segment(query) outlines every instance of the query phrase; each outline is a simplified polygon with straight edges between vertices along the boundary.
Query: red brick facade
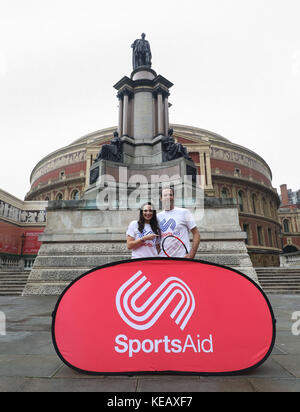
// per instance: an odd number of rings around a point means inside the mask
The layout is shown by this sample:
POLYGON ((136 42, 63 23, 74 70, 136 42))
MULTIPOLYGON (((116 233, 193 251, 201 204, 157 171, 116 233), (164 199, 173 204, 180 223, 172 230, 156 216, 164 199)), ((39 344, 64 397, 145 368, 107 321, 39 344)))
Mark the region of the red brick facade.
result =
POLYGON ((300 251, 300 236, 298 235, 292 236, 294 235, 288 236, 283 235, 282 238, 282 244, 283 248, 289 245, 293 245, 294 246, 300 251))
POLYGON ((61 167, 46 174, 42 176, 33 183, 32 188, 36 188, 39 184, 43 184, 48 182, 50 180, 57 180, 61 179, 61 172, 62 174, 63 172, 66 177, 73 174, 83 172, 85 173, 86 167, 86 161, 74 164, 63 167, 61 167))
POLYGON ((259 182, 263 181, 266 185, 270 186, 271 183, 267 177, 253 169, 241 165, 237 163, 234 163, 216 159, 211 159, 212 173, 215 173, 217 168, 219 174, 223 174, 225 171, 225 174, 232 174, 232 176, 237 175, 237 169, 240 177, 243 177, 248 179, 252 178, 254 180, 259 182))

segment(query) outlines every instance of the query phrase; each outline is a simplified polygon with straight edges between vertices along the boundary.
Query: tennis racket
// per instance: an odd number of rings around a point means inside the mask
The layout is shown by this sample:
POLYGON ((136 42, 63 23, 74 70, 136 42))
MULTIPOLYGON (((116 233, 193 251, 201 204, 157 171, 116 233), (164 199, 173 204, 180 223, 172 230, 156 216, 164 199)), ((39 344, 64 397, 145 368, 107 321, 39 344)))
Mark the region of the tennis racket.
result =
POLYGON ((188 252, 187 248, 184 243, 181 239, 173 235, 167 235, 163 240, 162 245, 162 249, 166 256, 169 257, 184 257, 188 252))

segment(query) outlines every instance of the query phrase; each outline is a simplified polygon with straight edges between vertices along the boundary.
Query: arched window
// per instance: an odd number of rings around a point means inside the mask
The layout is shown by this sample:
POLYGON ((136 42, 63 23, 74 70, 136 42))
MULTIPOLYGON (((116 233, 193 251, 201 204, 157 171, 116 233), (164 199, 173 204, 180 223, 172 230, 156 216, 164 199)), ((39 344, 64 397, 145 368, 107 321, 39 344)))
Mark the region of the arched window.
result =
POLYGON ((261 226, 257 226, 258 243, 259 245, 263 245, 264 244, 263 239, 263 231, 261 226))
POLYGON ((284 253, 293 253, 298 252, 297 246, 296 248, 294 245, 288 245, 284 247, 283 250, 284 253))
POLYGON ((228 198, 229 196, 229 192, 227 188, 225 187, 223 187, 221 191, 221 198, 228 198))
POLYGON ((249 224, 243 224, 243 231, 246 232, 247 236, 245 240, 245 243, 248 244, 250 243, 250 229, 249 224))
POLYGON ((269 246, 272 247, 273 247, 273 242, 272 229, 270 228, 269 227, 267 231, 268 233, 268 238, 269 246))
POLYGON ((63 197, 62 193, 58 193, 56 196, 56 200, 62 200, 63 198, 63 197))
POLYGON ((267 210, 267 204, 265 198, 262 198, 262 205, 263 211, 263 215, 266 216, 268 215, 267 210))
POLYGON ((241 213, 242 212, 244 211, 243 196, 243 191, 240 190, 238 193, 238 202, 240 209, 241 213))
POLYGON ((290 232, 289 221, 288 219, 284 219, 283 222, 283 231, 286 232, 290 232))
POLYGON ((269 204, 270 216, 274 217, 274 213, 272 201, 270 201, 269 204))
POLYGON ((79 200, 80 196, 80 192, 78 190, 74 190, 71 195, 71 199, 74 200, 79 200))

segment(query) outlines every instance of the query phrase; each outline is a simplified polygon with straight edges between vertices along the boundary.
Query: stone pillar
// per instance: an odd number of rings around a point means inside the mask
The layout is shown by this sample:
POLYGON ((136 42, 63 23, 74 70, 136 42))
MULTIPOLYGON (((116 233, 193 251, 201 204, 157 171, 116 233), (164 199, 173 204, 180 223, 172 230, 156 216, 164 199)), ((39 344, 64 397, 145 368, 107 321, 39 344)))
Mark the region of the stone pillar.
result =
POLYGON ((164 134, 163 115, 163 98, 161 90, 160 92, 159 90, 157 94, 158 108, 158 134, 164 134))
POLYGON ((122 136, 123 128, 122 129, 123 121, 123 102, 122 95, 118 95, 119 101, 119 110, 118 127, 118 133, 119 137, 122 136))
POLYGON ((134 94, 134 106, 133 113, 134 111, 133 132, 133 136, 136 141, 146 140, 151 141, 153 134, 153 109, 152 92, 150 88, 149 91, 145 90, 139 91, 134 94))
POLYGON ((123 127, 123 131, 122 135, 128 135, 128 100, 129 98, 128 93, 125 92, 124 94, 123 103, 123 124, 122 129, 123 127))
POLYGON ((168 100, 168 96, 166 95, 164 99, 164 110, 165 126, 165 135, 168 136, 169 122, 169 113, 168 100))
MULTIPOLYGON (((89 170, 90 172, 90 168, 92 165, 92 151, 91 153, 88 149, 86 157, 86 165, 85 182, 85 191, 89 186, 89 181, 90 175, 89 170)), ((49 200, 53 200, 52 198, 49 200)))
POLYGON ((212 187, 212 183, 211 168, 211 164, 210 157, 209 153, 206 153, 206 162, 207 178, 207 185, 211 187, 212 187))
POLYGON ((154 93, 152 96, 152 103, 153 123, 153 135, 155 136, 158 134, 157 129, 158 131, 157 119, 157 115, 156 117, 157 111, 157 98, 156 100, 154 93))
POLYGON ((147 67, 139 67, 132 72, 130 78, 125 76, 113 87, 118 91, 119 105, 119 123, 118 125, 119 135, 122 139, 123 157, 124 163, 141 164, 145 165, 162 162, 162 153, 161 136, 167 135, 169 122, 168 115, 168 99, 164 97, 169 95, 169 89, 174 85, 161 75, 157 75, 155 71, 147 67))
POLYGON ((200 164, 200 173, 203 177, 204 175, 204 183, 206 187, 207 184, 207 178, 206 174, 204 158, 204 154, 203 152, 199 152, 200 164))

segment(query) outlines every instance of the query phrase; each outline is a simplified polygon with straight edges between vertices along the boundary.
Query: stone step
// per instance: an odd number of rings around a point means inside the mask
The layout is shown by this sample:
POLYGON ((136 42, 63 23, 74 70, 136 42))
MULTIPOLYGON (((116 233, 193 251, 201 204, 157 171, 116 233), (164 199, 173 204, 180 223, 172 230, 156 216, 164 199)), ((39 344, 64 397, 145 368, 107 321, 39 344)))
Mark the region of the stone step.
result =
POLYGON ((3 281, 9 280, 16 281, 22 281, 22 282, 27 280, 29 276, 29 272, 28 274, 25 278, 25 276, 19 277, 14 276, 12 277, 8 276, 4 277, 0 277, 0 284, 3 281))
POLYGON ((282 284, 278 284, 276 285, 261 285, 262 289, 265 291, 275 290, 280 289, 290 290, 299 291, 300 294, 300 285, 290 285, 282 284))
POLYGON ((0 289, 0 296, 8 295, 11 296, 21 296, 22 294, 23 288, 18 289, 14 289, 8 288, 10 289, 6 288, 8 289, 0 289))
POLYGON ((282 285, 294 287, 300 288, 300 282, 288 282, 282 281, 272 282, 268 282, 260 281, 260 285, 263 287, 271 287, 273 285, 278 285, 278 286, 282 285))
POLYGON ((299 283, 300 281, 300 279, 272 279, 274 278, 267 279, 263 279, 259 277, 260 284, 261 283, 278 283, 282 282, 289 283, 299 283))
POLYGON ((281 284, 261 284, 261 286, 263 290, 275 288, 279 288, 292 289, 299 290, 300 293, 300 285, 298 284, 287 284, 283 283, 281 284))
POLYGON ((284 279, 289 278, 300 279, 300 275, 293 274, 277 275, 272 274, 268 275, 266 274, 262 274, 258 273, 259 277, 263 279, 277 279, 281 278, 284 279))
POLYGON ((17 275, 15 276, 22 275, 27 276, 30 271, 0 271, 0 276, 6 276, 17 275))
POLYGON ((25 285, 11 285, 9 286, 5 285, 1 285, 0 287, 0 291, 5 290, 9 290, 13 291, 15 290, 22 291, 24 286, 25 285))
POLYGON ((20 296, 22 293, 26 285, 30 272, 0 272, 0 296, 20 296))
POLYGON ((284 268, 280 267, 276 268, 270 267, 269 269, 268 267, 260 268, 257 267, 255 268, 257 273, 266 274, 284 274, 289 273, 300 274, 300 269, 298 268, 289 268, 291 267, 284 268))
POLYGON ((110 255, 90 255, 74 256, 66 255, 64 256, 39 256, 37 257, 34 265, 34 269, 45 268, 59 269, 64 268, 81 268, 92 267, 90 268, 101 266, 104 264, 109 263, 115 260, 126 260, 131 257, 126 255, 121 255, 114 257, 110 255))
POLYGON ((283 288, 273 288, 267 289, 263 289, 266 294, 287 294, 285 295, 292 294, 298 294, 300 293, 299 289, 283 288))
POLYGON ((277 276, 274 275, 270 276, 263 275, 259 274, 260 279, 269 280, 275 279, 274 280, 278 279, 287 280, 291 279, 300 280, 300 276, 291 275, 277 276))
POLYGON ((282 268, 283 267, 275 268, 266 268, 256 268, 256 272, 261 286, 263 290, 267 293, 280 293, 284 294, 295 293, 300 293, 300 269, 282 268))
POLYGON ((256 272, 262 277, 281 277, 283 278, 288 276, 291 277, 291 276, 293 277, 300 278, 300 274, 296 273, 287 273, 289 272, 283 273, 264 273, 256 272))

